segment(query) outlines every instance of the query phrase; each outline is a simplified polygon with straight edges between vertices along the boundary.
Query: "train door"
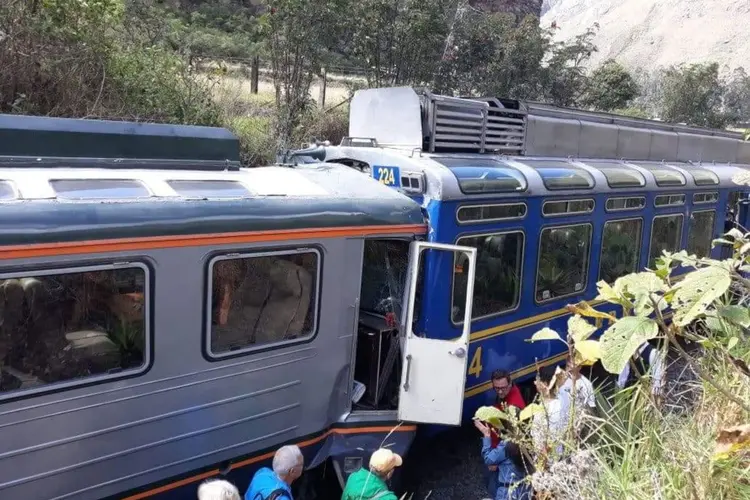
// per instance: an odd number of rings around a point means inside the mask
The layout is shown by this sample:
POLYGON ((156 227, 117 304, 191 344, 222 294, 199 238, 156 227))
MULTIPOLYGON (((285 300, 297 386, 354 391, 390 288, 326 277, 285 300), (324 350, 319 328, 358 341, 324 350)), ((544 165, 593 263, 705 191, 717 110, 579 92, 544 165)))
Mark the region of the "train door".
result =
POLYGON ((401 325, 404 362, 399 393, 398 418, 402 421, 450 425, 460 425, 462 413, 469 338, 471 327, 474 281, 476 270, 476 248, 416 241, 411 243, 406 292, 402 314, 401 325), (456 265, 468 266, 465 310, 462 334, 458 339, 442 340, 417 335, 414 331, 414 324, 418 287, 418 280, 422 262, 430 252, 448 252, 456 254, 456 265))

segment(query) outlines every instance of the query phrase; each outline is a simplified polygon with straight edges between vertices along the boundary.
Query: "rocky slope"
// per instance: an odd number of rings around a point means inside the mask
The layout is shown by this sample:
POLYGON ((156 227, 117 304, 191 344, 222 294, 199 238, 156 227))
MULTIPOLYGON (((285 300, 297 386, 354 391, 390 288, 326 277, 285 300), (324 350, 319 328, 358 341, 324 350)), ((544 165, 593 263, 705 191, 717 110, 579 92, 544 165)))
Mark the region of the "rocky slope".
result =
POLYGON ((632 68, 641 68, 647 65, 649 69, 676 64, 717 61, 725 72, 741 66, 750 71, 750 0, 543 0, 541 26, 548 27, 556 23, 556 39, 565 40, 572 38, 598 23, 599 27, 595 42, 600 51, 592 57, 591 65, 597 65, 609 58, 614 58, 632 68))

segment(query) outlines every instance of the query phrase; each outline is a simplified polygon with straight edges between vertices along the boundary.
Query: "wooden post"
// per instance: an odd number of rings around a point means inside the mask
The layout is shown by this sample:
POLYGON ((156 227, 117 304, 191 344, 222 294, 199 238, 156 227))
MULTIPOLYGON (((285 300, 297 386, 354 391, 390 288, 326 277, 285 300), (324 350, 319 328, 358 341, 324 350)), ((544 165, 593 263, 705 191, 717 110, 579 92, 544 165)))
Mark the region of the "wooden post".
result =
POLYGON ((320 87, 319 100, 319 105, 321 109, 325 106, 326 95, 327 77, 327 71, 325 67, 323 67, 322 70, 320 87))
POLYGON ((251 67, 251 93, 258 94, 259 90, 259 57, 255 56, 252 60, 251 67))

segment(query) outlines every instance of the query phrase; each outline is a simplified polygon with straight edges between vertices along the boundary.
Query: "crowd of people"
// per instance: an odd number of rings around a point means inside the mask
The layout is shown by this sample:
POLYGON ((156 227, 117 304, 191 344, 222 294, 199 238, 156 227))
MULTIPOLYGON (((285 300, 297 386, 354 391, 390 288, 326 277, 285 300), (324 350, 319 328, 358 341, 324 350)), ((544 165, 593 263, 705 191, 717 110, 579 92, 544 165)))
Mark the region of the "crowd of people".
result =
MULTIPOLYGON (((487 490, 491 500, 532 500, 533 491, 526 477, 531 474, 540 457, 549 462, 563 457, 564 434, 571 423, 578 432, 585 432, 575 422, 586 420, 578 417, 596 412, 596 398, 592 382, 568 359, 563 370, 549 365, 538 369, 535 386, 543 410, 533 415, 530 431, 530 445, 508 428, 500 428, 479 420, 473 422, 482 435, 481 456, 485 465, 487 490)), ((291 486, 304 472, 304 457, 299 447, 289 444, 280 448, 274 455, 271 468, 263 467, 256 472, 244 496, 244 500, 293 500, 291 486)), ((398 500, 388 484, 394 472, 403 462, 401 456, 386 448, 380 448, 370 456, 368 466, 351 474, 346 481, 341 500, 398 500)), ((642 346, 617 379, 616 384, 619 388, 627 387, 646 374, 650 375, 653 394, 658 397, 664 385, 665 365, 661 350, 647 343, 642 346)), ((520 412, 527 406, 524 397, 508 371, 498 370, 492 373, 491 382, 495 395, 494 406, 500 410, 520 412)), ((197 492, 198 500, 242 500, 238 489, 228 481, 215 479, 201 484, 197 492)))

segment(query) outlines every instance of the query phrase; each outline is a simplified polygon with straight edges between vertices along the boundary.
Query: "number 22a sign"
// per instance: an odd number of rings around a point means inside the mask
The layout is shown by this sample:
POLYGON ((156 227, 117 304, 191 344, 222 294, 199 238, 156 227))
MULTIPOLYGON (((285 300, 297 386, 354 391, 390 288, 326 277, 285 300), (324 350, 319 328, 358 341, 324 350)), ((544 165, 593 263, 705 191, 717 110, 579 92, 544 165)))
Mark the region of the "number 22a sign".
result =
POLYGON ((387 186, 394 187, 400 187, 400 171, 399 167, 387 166, 374 166, 372 170, 373 176, 377 181, 387 186))

